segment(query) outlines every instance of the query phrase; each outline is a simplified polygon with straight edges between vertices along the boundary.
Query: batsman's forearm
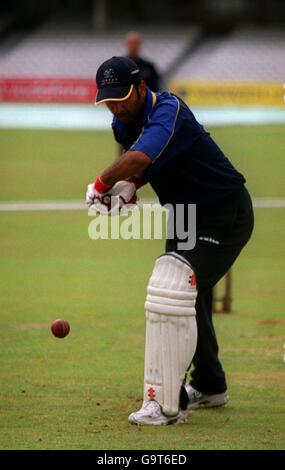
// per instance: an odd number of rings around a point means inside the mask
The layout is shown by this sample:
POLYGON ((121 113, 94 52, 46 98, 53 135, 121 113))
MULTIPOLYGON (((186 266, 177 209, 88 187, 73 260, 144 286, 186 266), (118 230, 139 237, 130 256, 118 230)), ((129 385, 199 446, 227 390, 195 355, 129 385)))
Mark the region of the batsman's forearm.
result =
POLYGON ((106 184, 112 186, 117 182, 126 178, 139 175, 143 172, 150 163, 151 162, 148 156, 142 152, 136 151, 128 151, 117 160, 110 166, 101 174, 100 179, 106 184))

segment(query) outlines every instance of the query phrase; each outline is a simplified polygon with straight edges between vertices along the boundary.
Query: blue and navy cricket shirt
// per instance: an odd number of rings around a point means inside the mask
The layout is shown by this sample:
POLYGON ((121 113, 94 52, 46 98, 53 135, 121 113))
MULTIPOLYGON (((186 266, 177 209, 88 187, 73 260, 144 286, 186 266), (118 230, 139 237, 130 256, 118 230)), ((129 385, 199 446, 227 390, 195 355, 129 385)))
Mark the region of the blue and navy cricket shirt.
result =
POLYGON ((146 105, 144 117, 141 123, 124 124, 114 117, 112 125, 115 138, 126 150, 135 150, 144 152, 152 161, 144 172, 143 183, 150 183, 157 195, 162 205, 167 204, 188 203, 197 205, 197 210, 203 210, 220 200, 239 190, 245 184, 245 178, 234 167, 205 129, 197 121, 188 106, 178 97, 168 92, 154 93, 147 88, 146 105))

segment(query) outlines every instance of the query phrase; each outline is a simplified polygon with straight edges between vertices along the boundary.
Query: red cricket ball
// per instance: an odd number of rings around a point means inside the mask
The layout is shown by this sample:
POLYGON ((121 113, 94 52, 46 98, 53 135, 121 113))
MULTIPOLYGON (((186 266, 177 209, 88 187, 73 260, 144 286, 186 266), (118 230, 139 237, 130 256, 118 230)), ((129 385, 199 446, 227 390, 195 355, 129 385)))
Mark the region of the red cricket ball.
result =
POLYGON ((61 319, 57 319, 52 323, 51 328, 53 335, 59 338, 63 338, 67 336, 70 330, 70 326, 68 322, 65 320, 61 319))

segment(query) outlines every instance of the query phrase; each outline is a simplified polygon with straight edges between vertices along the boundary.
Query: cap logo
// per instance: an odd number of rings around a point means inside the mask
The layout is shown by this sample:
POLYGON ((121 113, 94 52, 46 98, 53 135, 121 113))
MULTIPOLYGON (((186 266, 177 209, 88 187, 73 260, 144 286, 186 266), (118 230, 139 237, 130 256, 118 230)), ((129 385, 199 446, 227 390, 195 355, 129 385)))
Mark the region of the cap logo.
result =
POLYGON ((119 83, 119 81, 117 77, 115 77, 115 72, 113 68, 109 68, 104 71, 103 76, 104 77, 101 81, 101 86, 110 85, 114 84, 119 83))
POLYGON ((109 68, 105 70, 103 76, 104 74, 104 78, 107 79, 113 78, 114 74, 114 70, 111 68, 109 68))

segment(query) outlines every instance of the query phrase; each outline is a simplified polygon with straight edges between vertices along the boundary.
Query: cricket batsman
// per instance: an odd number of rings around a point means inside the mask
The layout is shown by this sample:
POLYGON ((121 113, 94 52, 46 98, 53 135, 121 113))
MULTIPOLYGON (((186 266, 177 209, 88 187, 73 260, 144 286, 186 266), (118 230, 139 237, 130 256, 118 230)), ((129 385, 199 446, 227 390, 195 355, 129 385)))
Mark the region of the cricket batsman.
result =
POLYGON ((193 249, 180 249, 178 236, 167 238, 165 251, 156 260, 148 285, 145 306, 146 316, 145 368, 144 373, 144 397, 141 409, 130 414, 129 422, 133 424, 160 425, 187 422, 187 409, 222 406, 228 402, 227 386, 225 374, 218 356, 218 344, 212 320, 212 288, 228 271, 249 239, 253 229, 253 213, 250 195, 245 187, 245 178, 234 167, 205 129, 197 121, 188 106, 178 97, 168 92, 154 93, 146 85, 137 66, 131 59, 123 57, 112 57, 99 67, 96 77, 98 89, 96 105, 105 104, 114 116, 112 124, 115 140, 125 148, 120 158, 102 172, 93 183, 88 185, 87 196, 88 206, 108 195, 117 195, 124 204, 135 202, 137 189, 148 182, 157 194, 161 205, 196 204, 196 243, 193 249), (193 365, 190 383, 185 380, 189 365, 193 365))

